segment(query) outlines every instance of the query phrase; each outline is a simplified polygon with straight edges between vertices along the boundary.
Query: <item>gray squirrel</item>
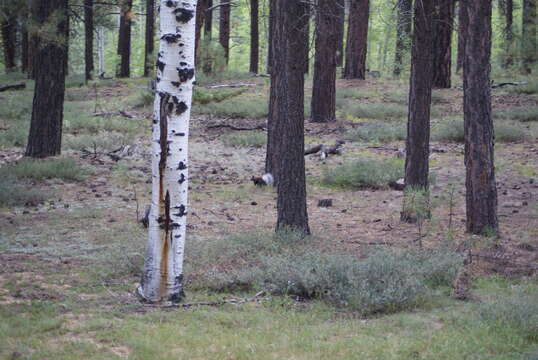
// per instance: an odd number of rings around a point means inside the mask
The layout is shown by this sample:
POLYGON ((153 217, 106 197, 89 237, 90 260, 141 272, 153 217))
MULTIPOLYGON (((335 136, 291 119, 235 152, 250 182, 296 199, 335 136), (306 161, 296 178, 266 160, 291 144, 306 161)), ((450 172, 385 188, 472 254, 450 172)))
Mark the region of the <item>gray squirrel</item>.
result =
POLYGON ((272 175, 273 174, 267 173, 259 177, 254 177, 254 175, 251 179, 256 186, 273 186, 274 184, 274 179, 272 175))

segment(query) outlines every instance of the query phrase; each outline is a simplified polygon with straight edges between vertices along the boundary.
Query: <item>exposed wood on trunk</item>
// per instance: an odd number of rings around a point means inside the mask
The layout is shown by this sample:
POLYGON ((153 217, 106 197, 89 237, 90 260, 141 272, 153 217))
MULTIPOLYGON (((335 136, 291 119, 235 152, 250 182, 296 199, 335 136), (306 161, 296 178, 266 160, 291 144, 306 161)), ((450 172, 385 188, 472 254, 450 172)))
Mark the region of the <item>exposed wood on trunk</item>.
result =
POLYGON ((491 113, 490 75, 491 39, 491 1, 477 0, 469 0, 461 3, 471 26, 465 27, 465 44, 463 72, 464 88, 464 115, 466 182, 466 199, 467 231, 476 234, 488 232, 498 233, 497 200, 497 193, 494 166, 494 131, 491 113))
POLYGON ((351 0, 350 5, 348 25, 347 41, 344 72, 343 73, 343 78, 350 79, 365 79, 366 73, 367 41, 368 35, 369 13, 369 0, 351 0))

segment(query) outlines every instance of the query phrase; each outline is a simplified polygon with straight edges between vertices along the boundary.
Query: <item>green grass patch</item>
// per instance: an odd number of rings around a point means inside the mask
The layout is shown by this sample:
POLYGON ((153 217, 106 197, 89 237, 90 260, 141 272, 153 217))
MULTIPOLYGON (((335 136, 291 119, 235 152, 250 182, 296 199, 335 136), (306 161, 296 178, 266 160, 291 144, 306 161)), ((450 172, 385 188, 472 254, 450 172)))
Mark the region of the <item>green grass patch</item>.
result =
POLYGON ((507 111, 495 113, 493 117, 500 119, 506 119, 518 121, 523 122, 531 122, 538 121, 538 107, 530 107, 526 108, 514 108, 507 111))
MULTIPOLYGON (((3 174, 0 180, 0 207, 29 206, 34 206, 41 203, 47 199, 47 195, 43 192, 35 188, 35 186, 29 186, 18 181, 9 175, 3 174)), ((2 174, 1 167, 0 169, 0 174, 2 174)))
POLYGON ((201 87, 195 87, 193 95, 193 102, 196 104, 200 104, 204 105, 213 102, 220 102, 225 100, 239 95, 247 91, 249 89, 225 89, 227 88, 219 89, 209 89, 201 87))
POLYGON ((361 157, 353 160, 349 162, 334 168, 328 168, 324 169, 321 179, 321 184, 326 186, 349 189, 380 189, 387 188, 389 183, 397 180, 403 177, 403 164, 401 160, 381 160, 365 157, 361 157))
POLYGON ((267 139, 266 133, 258 131, 249 131, 247 132, 231 133, 225 135, 221 138, 224 144, 229 146, 242 147, 253 147, 260 148, 266 145, 267 139))
POLYGON ((268 102, 267 98, 261 97, 235 97, 230 99, 216 103, 214 102, 203 105, 198 105, 193 108, 194 111, 203 114, 210 114, 217 117, 242 118, 263 118, 267 116, 268 112, 268 102))
POLYGON ((338 109, 344 116, 361 119, 372 119, 387 120, 403 118, 407 116, 407 106, 391 103, 363 103, 351 101, 347 101, 342 104, 340 109, 338 109))
POLYGON ((125 133, 135 133, 140 127, 140 122, 136 119, 131 119, 120 116, 113 116, 107 117, 95 116, 85 113, 78 113, 74 111, 67 111, 64 115, 64 128, 71 133, 79 133, 84 132, 92 134, 97 134, 104 131, 111 132, 111 131, 125 133))
POLYGON ((378 142, 382 143, 400 140, 405 140, 407 135, 407 130, 405 124, 388 124, 381 122, 370 122, 364 124, 356 129, 353 130, 348 133, 348 137, 353 141, 366 142, 378 142))
POLYGON ((523 85, 515 86, 511 86, 506 89, 509 93, 518 94, 528 94, 526 95, 538 94, 538 80, 534 79, 530 79, 527 84, 523 85))
MULTIPOLYGON (((450 118, 448 119, 444 119, 432 126, 432 140, 443 142, 451 142, 462 143, 465 141, 464 136, 464 119, 450 118)), ((515 142, 526 140, 529 136, 524 128, 516 123, 508 122, 494 121, 495 141, 501 143, 515 142)))
POLYGON ((71 158, 54 158, 52 159, 39 160, 29 159, 23 159, 16 163, 6 165, 0 168, 0 175, 5 177, 12 176, 23 179, 30 179, 39 180, 56 178, 57 179, 82 181, 90 172, 90 169, 84 168, 77 164, 75 160, 71 158))

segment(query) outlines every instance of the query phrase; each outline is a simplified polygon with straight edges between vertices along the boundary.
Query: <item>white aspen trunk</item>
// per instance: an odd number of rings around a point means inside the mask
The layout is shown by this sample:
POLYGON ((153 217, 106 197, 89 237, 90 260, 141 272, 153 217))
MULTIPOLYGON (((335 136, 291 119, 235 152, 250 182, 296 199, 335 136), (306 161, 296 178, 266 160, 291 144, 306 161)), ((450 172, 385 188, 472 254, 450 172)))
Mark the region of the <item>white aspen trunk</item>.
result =
POLYGON ((157 64, 157 86, 153 125, 152 152, 152 172, 153 178, 151 208, 149 216, 149 235, 143 275, 138 291, 143 300, 150 302, 179 302, 183 296, 183 255, 186 231, 187 198, 188 186, 188 144, 189 124, 194 76, 195 18, 197 0, 160 0, 160 45, 157 64))

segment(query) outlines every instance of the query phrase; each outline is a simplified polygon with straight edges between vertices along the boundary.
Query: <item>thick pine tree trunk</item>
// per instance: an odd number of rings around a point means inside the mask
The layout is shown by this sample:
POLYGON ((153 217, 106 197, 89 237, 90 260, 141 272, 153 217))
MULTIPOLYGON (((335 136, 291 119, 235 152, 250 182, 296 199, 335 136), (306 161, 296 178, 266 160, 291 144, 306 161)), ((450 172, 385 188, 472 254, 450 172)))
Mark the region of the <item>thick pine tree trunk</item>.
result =
POLYGON ((513 0, 500 0, 499 5, 501 11, 504 16, 505 20, 503 32, 503 50, 504 54, 502 64, 503 68, 506 69, 510 67, 514 64, 513 53, 514 42, 513 23, 513 0))
POLYGON ((466 30, 469 24, 469 19, 468 21, 467 15, 463 8, 463 0, 459 0, 458 3, 458 38, 457 61, 457 73, 463 68, 464 54, 465 50, 466 30))
POLYGON ((259 19, 259 0, 250 0, 250 18, 251 22, 250 35, 250 65, 249 72, 256 74, 258 73, 259 59, 259 25, 258 27, 259 19))
POLYGON ((455 8, 455 4, 454 0, 437 0, 437 8, 435 12, 434 23, 434 35, 435 33, 434 45, 433 88, 451 88, 451 67, 452 63, 451 59, 452 55, 451 47, 453 23, 453 16, 455 8))
POLYGON ((230 23, 231 7, 229 4, 229 0, 221 0, 221 4, 227 4, 220 6, 220 11, 219 34, 219 40, 220 44, 224 50, 226 65, 229 61, 229 53, 230 31, 230 23))
POLYGON ((395 60, 393 74, 395 77, 399 77, 404 69, 403 60, 408 52, 411 40, 412 22, 412 0, 399 0, 397 6, 397 30, 395 54, 395 60))
POLYGON ((52 15, 57 19, 55 31, 58 39, 62 39, 61 44, 57 41, 48 41, 44 37, 40 41, 40 45, 35 51, 35 75, 36 79, 30 129, 25 156, 41 158, 60 154, 61 148, 64 97, 65 91, 65 79, 67 67, 67 41, 69 33, 68 22, 68 0, 50 0, 39 2, 35 4, 33 17, 39 26, 47 26, 52 15))
POLYGON ((335 5, 334 0, 318 0, 318 5, 316 15, 316 31, 314 77, 313 82, 313 91, 311 105, 311 122, 332 122, 336 121, 335 112, 336 90, 336 71, 338 62, 339 18, 339 10, 338 5, 335 5))
POLYGON ((4 57, 4 61, 5 71, 8 72, 14 71, 16 67, 15 57, 16 51, 16 18, 8 14, 8 18, 1 21, 0 24, 4 57))
POLYGON ((491 113, 490 72, 491 42, 491 0, 468 0, 462 3, 463 10, 470 23, 465 32, 466 40, 465 44, 463 72, 464 88, 465 165, 466 169, 466 197, 467 231, 476 234, 488 232, 498 232, 497 203, 497 195, 494 166, 494 131, 491 113))
POLYGON ((537 12, 537 0, 523 0, 522 32, 522 70, 524 74, 530 74, 538 58, 537 37, 537 27, 538 23, 537 12))
POLYGON ((144 77, 149 77, 152 73, 154 66, 155 59, 154 58, 154 49, 155 27, 155 0, 146 0, 146 14, 145 37, 145 48, 144 71, 144 77))
POLYGON ((183 257, 186 233, 187 198, 188 186, 188 138, 194 76, 195 50, 195 24, 196 0, 169 1, 160 0, 160 47, 157 65, 157 86, 153 124, 152 159, 152 172, 153 176, 151 209, 149 216, 149 235, 143 277, 137 293, 147 302, 179 302, 183 296, 183 257))
POLYGON ((118 53, 120 56, 120 65, 117 74, 118 77, 122 78, 126 78, 130 77, 130 64, 131 46, 132 4, 132 0, 122 0, 122 4, 120 7, 120 23, 118 43, 118 53))
POLYGON ((338 39, 337 66, 342 67, 344 62, 344 46, 345 24, 345 0, 336 0, 336 5, 338 13, 337 23, 338 39))
POLYGON ((350 79, 365 79, 366 73, 367 42, 368 34, 369 12, 369 0, 351 0, 349 14, 347 40, 347 44, 345 58, 345 65, 343 74, 343 78, 350 79))
POLYGON ((307 214, 304 151, 304 78, 305 60, 304 53, 298 50, 305 48, 306 35, 302 26, 297 26, 298 19, 308 16, 305 12, 305 8, 301 0, 275 0, 274 5, 275 23, 273 37, 275 51, 271 79, 271 96, 274 96, 274 106, 275 112, 272 116, 273 127, 268 135, 268 142, 277 144, 273 148, 276 166, 282 170, 278 170, 277 230, 291 228, 306 234, 310 233, 307 214))
MULTIPOLYGON (((405 184, 406 188, 420 189, 427 190, 428 186, 429 163, 430 119, 431 93, 433 73, 433 46, 434 34, 433 30, 434 24, 433 18, 436 0, 416 0, 414 7, 414 28, 412 38, 412 58, 410 84, 409 107, 406 147, 405 174, 405 184)), ((411 209, 404 209, 401 215, 402 220, 412 222, 416 220, 411 209)))
POLYGON ((93 74, 94 70, 93 47, 94 32, 93 9, 93 0, 84 0, 84 16, 85 38, 85 80, 86 82, 92 79, 93 74))

